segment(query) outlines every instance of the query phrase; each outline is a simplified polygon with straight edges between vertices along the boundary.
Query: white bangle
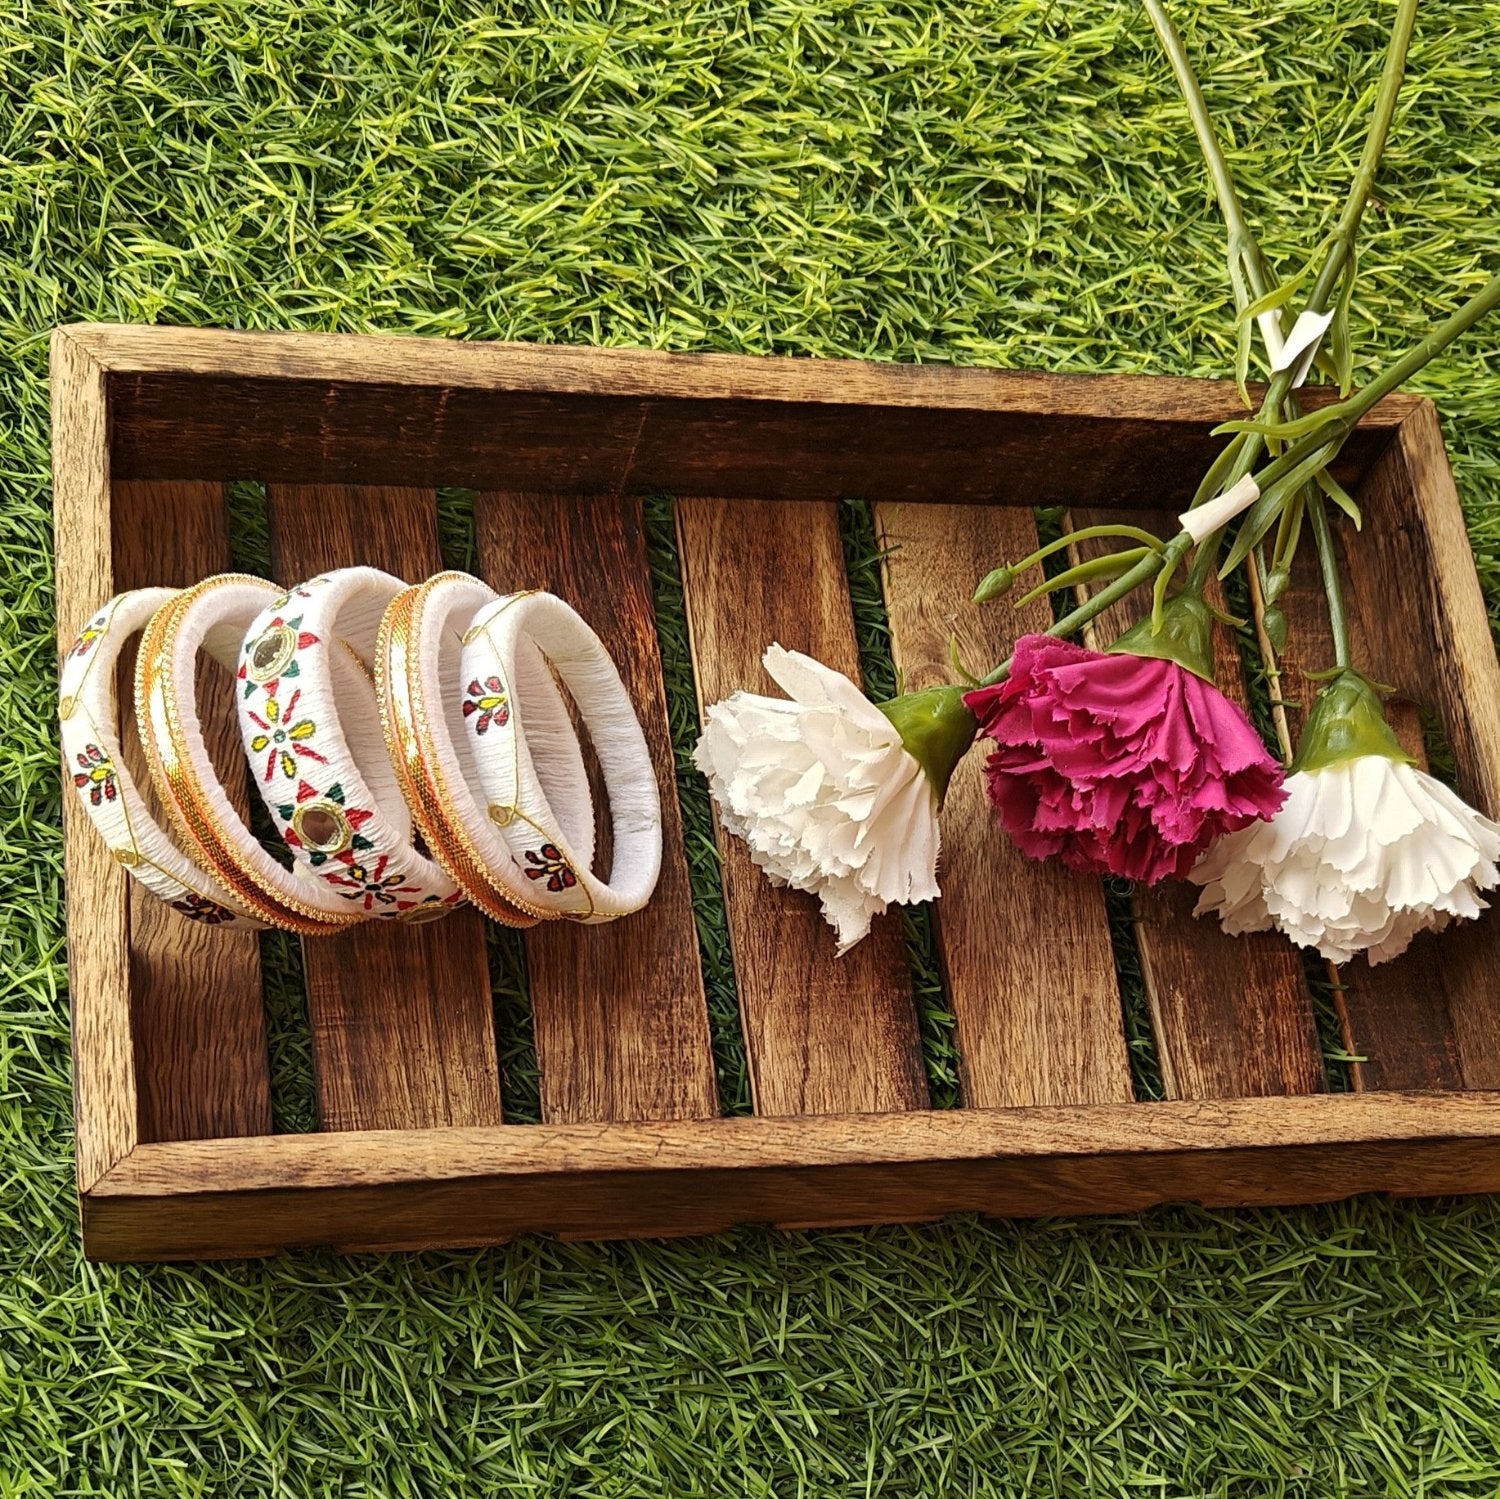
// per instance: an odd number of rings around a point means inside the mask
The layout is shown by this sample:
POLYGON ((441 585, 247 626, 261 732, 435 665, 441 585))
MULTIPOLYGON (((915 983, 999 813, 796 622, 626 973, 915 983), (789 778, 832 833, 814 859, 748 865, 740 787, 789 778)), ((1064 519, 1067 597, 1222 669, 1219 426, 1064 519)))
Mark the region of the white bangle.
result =
POLYGON ((412 820, 382 735, 374 688, 362 664, 374 660, 380 620, 389 601, 406 588, 406 582, 372 567, 350 567, 323 574, 274 599, 249 625, 240 654, 237 679, 240 726, 252 777, 300 872, 372 916, 418 922, 440 917, 465 897, 439 864, 419 852, 412 842, 412 820))
POLYGON ((117 664, 124 648, 177 590, 150 588, 123 593, 110 600, 89 622, 63 660, 60 673, 59 715, 64 762, 90 821, 119 865, 172 909, 205 925, 260 929, 265 925, 240 904, 232 892, 190 860, 156 821, 122 754, 115 683, 117 664))
MULTIPOLYGON (((376 657, 376 683, 386 735, 406 795, 427 846, 479 908, 504 925, 527 926, 559 913, 518 869, 503 822, 492 817, 472 750, 471 730, 463 713, 459 663, 463 632, 480 608, 498 597, 493 590, 470 576, 450 571, 397 595, 384 613, 376 657)), ((582 753, 562 698, 539 658, 527 683, 536 697, 536 714, 549 741, 546 782, 566 809, 566 833, 592 857, 594 834, 593 810, 582 753)), ((468 717, 483 717, 490 733, 509 710, 494 701, 468 717)))
MULTIPOLYGON (((186 849, 234 891, 240 903, 270 924, 308 935, 326 935, 366 919, 328 887, 286 869, 265 851, 235 811, 212 764, 199 727, 195 685, 197 655, 201 648, 235 673, 246 628, 282 590, 262 579, 233 574, 213 577, 175 595, 160 608, 146 626, 137 662, 136 709, 148 765, 158 792, 186 849)), ((358 675, 358 667, 350 660, 349 673, 358 675)))
POLYGON ((519 868, 538 901, 546 901, 552 913, 591 923, 609 921, 643 908, 656 886, 662 855, 661 808, 650 752, 629 695, 603 643, 576 611, 551 593, 527 591, 499 599, 478 611, 465 635, 461 660, 462 712, 492 819, 502 826, 519 868), (590 872, 592 849, 582 849, 569 836, 565 812, 539 772, 556 756, 555 726, 535 711, 543 701, 532 684, 551 681, 551 666, 568 689, 587 729, 604 778, 613 830, 612 868, 607 882, 590 872), (486 725, 481 711, 470 711, 476 700, 504 699, 508 712, 486 725))

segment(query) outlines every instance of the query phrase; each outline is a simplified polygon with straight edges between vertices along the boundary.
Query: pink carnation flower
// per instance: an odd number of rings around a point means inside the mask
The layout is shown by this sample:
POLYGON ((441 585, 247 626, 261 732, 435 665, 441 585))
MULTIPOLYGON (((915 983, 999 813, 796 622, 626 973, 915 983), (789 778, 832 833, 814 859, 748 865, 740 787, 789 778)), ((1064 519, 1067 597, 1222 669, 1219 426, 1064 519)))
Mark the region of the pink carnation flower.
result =
POLYGON ((1173 660, 1122 653, 1101 654, 1053 637, 1032 634, 1018 641, 1008 681, 966 694, 964 700, 996 747, 986 763, 987 790, 1000 822, 1024 852, 1036 859, 1058 854, 1069 867, 1086 872, 1111 873, 1149 884, 1183 875, 1214 840, 1276 813, 1284 800, 1282 767, 1270 756, 1244 714, 1211 683, 1173 660))

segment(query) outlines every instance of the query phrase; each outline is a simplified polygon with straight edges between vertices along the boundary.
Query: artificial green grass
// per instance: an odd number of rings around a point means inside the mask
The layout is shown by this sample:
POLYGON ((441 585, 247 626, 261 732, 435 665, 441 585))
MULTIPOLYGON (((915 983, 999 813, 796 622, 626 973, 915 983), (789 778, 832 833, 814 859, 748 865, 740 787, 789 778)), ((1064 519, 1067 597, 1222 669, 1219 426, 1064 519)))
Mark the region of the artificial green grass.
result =
MULTIPOLYGON (((781 1235, 751 1230, 704 1242, 589 1247, 531 1241, 494 1251, 383 1258, 303 1254, 264 1264, 113 1269, 81 1263, 73 1199, 53 682, 45 338, 52 323, 80 318, 333 328, 1046 367, 1221 374, 1232 361, 1219 225, 1149 26, 1125 0, 504 6, 395 0, 16 4, 0 11, 0 344, 14 356, 0 366, 0 965, 0 1495, 892 1495, 1492 1495, 1499 1487, 1500 1203, 1357 1204, 1261 1214, 1166 1210, 1121 1220, 781 1235)), ((1355 323, 1363 360, 1400 345, 1477 283, 1497 241, 1496 0, 1434 0, 1419 21, 1409 84, 1364 242, 1355 323)), ((1359 143, 1346 109, 1373 85, 1388 5, 1369 0, 1201 0, 1178 9, 1268 252, 1281 269, 1299 263, 1334 209, 1359 143)), ((1423 376, 1440 404, 1492 609, 1500 604, 1500 376, 1488 327, 1423 376)))

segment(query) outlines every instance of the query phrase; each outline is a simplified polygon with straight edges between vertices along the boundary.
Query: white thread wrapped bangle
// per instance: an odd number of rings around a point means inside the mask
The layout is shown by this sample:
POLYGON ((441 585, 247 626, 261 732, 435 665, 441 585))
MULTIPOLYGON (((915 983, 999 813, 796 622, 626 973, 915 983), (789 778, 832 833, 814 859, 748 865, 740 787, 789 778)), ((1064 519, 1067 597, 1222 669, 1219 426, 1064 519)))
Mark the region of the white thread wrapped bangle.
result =
POLYGON ((349 653, 361 663, 374 661, 380 620, 389 601, 408 586, 403 580, 370 567, 349 567, 318 576, 273 600, 250 624, 240 654, 237 680, 241 731, 257 789, 300 870, 374 917, 420 922, 438 917, 463 900, 463 893, 440 865, 417 850, 412 841, 412 820, 382 735, 374 688, 349 653))
MULTIPOLYGON (((246 627, 282 589, 262 579, 230 574, 211 578, 168 599, 146 626, 137 662, 136 709, 147 760, 158 793, 185 847, 199 864, 232 889, 241 904, 269 923, 308 935, 326 935, 366 919, 329 887, 287 870, 266 852, 232 806, 209 757, 199 725, 195 689, 196 658, 201 648, 235 672, 246 627)), ((350 658, 348 672, 359 676, 358 665, 350 658)))
POLYGON ((187 857, 158 823, 128 767, 121 748, 115 670, 124 647, 176 593, 176 589, 150 588, 123 593, 110 600, 89 622, 63 660, 60 673, 59 713, 64 761, 88 817, 117 862, 152 893, 182 915, 205 925, 260 929, 265 925, 240 904, 233 893, 187 857))
MULTIPOLYGON (((560 913, 525 878, 506 838, 506 827, 491 817, 459 693, 462 634, 478 610, 498 597, 491 588, 464 573, 441 573, 393 598, 382 620, 375 669, 377 692, 388 743, 406 795, 426 845, 480 909, 502 924, 521 927, 560 913)), ((593 858, 594 814, 581 749, 559 692, 539 656, 528 662, 526 681, 549 750, 543 780, 563 819, 558 833, 593 858)), ((496 701, 478 709, 491 729, 509 710, 496 701)))
POLYGON ((554 913, 591 924, 608 921, 641 909, 651 897, 661 868, 662 841, 659 793, 650 754, 630 697, 603 643, 576 611, 551 593, 528 592, 499 599, 478 611, 465 635, 461 663, 465 687, 460 710, 475 753, 491 819, 504 829, 521 874, 554 913), (613 835, 612 868, 607 882, 590 872, 591 852, 573 845, 563 824, 562 812, 538 773, 557 754, 553 727, 534 711, 533 681, 551 679, 548 662, 571 693, 591 739, 607 788, 613 835), (502 700, 508 711, 485 724, 484 702, 502 700))

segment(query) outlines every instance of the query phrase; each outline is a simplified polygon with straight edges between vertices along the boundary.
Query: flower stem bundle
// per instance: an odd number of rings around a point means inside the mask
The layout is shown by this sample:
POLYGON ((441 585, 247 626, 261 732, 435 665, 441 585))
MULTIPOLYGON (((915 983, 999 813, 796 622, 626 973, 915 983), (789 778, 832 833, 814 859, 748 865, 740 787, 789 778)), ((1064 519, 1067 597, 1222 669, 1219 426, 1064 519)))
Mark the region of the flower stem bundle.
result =
POLYGON ((1188 878, 1204 888, 1197 911, 1217 914, 1228 933, 1275 928, 1334 962, 1395 957, 1419 934, 1477 915, 1500 878, 1500 827, 1412 764, 1387 724, 1379 688, 1359 669, 1346 620, 1334 522, 1362 525, 1361 509, 1329 470, 1361 418, 1500 304, 1500 274, 1356 390, 1350 320, 1358 264, 1357 239, 1394 117, 1416 19, 1416 0, 1400 0, 1359 163, 1335 226, 1296 274, 1277 282, 1250 226, 1187 50, 1162 0, 1143 0, 1184 99, 1226 227, 1228 274, 1237 323, 1235 378, 1246 405, 1257 340, 1268 381, 1254 414, 1215 429, 1227 439, 1169 537, 1119 522, 1088 527, 993 568, 974 590, 977 607, 1020 593, 1017 608, 1049 592, 1075 600, 1044 635, 1024 636, 1012 657, 970 683, 871 705, 848 680, 800 657, 791 681, 786 652, 766 661, 801 707, 741 694, 711 709, 700 755, 723 819, 773 877, 819 894, 844 951, 888 903, 929 898, 937 890, 938 812, 952 771, 977 735, 991 741, 985 778, 998 823, 1026 854, 1146 883, 1188 878), (1270 756, 1246 718, 1214 685, 1214 629, 1225 618, 1205 596, 1213 580, 1245 567, 1268 678, 1275 683, 1290 627, 1280 606, 1300 547, 1316 548, 1334 655, 1298 747, 1278 715, 1287 765, 1270 756), (1070 643, 1119 603, 1149 586, 1139 623, 1103 650, 1070 643), (1114 545, 1028 587, 1025 576, 1060 550, 1102 540, 1114 545), (1314 368, 1336 383, 1339 398, 1305 408, 1297 391, 1314 368))

